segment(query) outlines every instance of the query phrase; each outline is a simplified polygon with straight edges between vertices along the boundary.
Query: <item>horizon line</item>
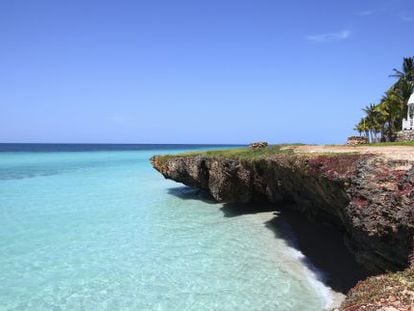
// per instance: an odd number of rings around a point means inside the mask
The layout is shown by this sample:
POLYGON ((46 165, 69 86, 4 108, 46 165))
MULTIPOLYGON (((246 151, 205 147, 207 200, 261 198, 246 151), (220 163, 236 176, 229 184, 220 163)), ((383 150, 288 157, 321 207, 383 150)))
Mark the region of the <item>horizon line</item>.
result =
MULTIPOLYGON (((184 145, 191 146, 248 146, 253 143, 257 142, 259 141, 253 141, 249 143, 118 143, 120 142, 114 143, 110 142, 106 143, 98 142, 0 142, 0 145, 31 145, 29 144, 38 145, 149 145, 165 145, 186 146, 184 145)), ((294 142, 268 142, 269 145, 291 145, 295 144, 312 145, 321 145, 321 143, 317 143, 301 142, 296 141, 294 142)), ((333 144, 331 143, 322 143, 322 145, 329 144, 333 144)))

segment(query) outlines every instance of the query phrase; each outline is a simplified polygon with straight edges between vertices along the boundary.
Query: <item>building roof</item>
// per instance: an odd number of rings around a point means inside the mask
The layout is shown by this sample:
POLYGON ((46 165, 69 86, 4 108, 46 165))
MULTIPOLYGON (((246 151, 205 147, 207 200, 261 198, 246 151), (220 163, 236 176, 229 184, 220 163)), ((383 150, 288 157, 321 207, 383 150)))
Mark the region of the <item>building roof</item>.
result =
POLYGON ((410 97, 407 104, 410 105, 410 104, 414 104, 414 92, 410 97))

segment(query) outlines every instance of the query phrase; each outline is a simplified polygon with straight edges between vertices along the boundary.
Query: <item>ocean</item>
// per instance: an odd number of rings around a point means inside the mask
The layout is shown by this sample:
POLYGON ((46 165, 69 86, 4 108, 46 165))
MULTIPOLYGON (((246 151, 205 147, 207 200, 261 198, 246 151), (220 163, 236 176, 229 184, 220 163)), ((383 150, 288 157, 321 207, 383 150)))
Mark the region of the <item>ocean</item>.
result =
POLYGON ((221 146, 191 145, 110 145, 0 144, 0 310, 221 310, 323 310, 329 299, 329 291, 302 262, 300 253, 293 249, 266 226, 266 222, 275 216, 273 212, 239 215, 228 213, 223 205, 212 201, 200 191, 166 180, 150 166, 149 159, 152 155, 192 150, 224 148, 221 146))

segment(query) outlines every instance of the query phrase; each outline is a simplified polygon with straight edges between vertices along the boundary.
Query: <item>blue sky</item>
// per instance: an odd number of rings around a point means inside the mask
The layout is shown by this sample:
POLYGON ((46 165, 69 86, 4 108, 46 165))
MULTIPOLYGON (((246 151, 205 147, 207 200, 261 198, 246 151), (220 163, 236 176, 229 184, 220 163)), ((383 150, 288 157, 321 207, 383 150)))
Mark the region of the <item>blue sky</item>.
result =
POLYGON ((266 140, 270 142, 341 143, 353 132, 354 125, 362 115, 361 108, 370 103, 375 103, 393 82, 389 75, 394 67, 400 68, 404 56, 414 56, 414 0, 294 0, 284 1, 246 0, 105 1, 101 0, 41 1, 1 0, 0 8, 0 142, 78 142, 117 143, 247 143, 258 140, 266 140))

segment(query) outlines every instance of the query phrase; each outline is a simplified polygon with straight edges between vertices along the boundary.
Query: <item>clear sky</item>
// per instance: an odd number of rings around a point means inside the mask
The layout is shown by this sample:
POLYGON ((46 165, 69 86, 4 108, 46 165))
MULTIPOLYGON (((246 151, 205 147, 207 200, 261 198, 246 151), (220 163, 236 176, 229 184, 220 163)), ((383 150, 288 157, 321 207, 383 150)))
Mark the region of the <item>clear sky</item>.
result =
POLYGON ((354 125, 362 115, 361 108, 369 103, 378 101, 383 93, 393 82, 389 75, 394 67, 400 68, 404 56, 414 56, 414 0, 408 0, 187 0, 143 0, 80 0, 62 1, 1 0, 0 8, 0 142, 83 142, 112 143, 248 143, 259 139, 271 142, 342 143, 353 131, 354 125))

